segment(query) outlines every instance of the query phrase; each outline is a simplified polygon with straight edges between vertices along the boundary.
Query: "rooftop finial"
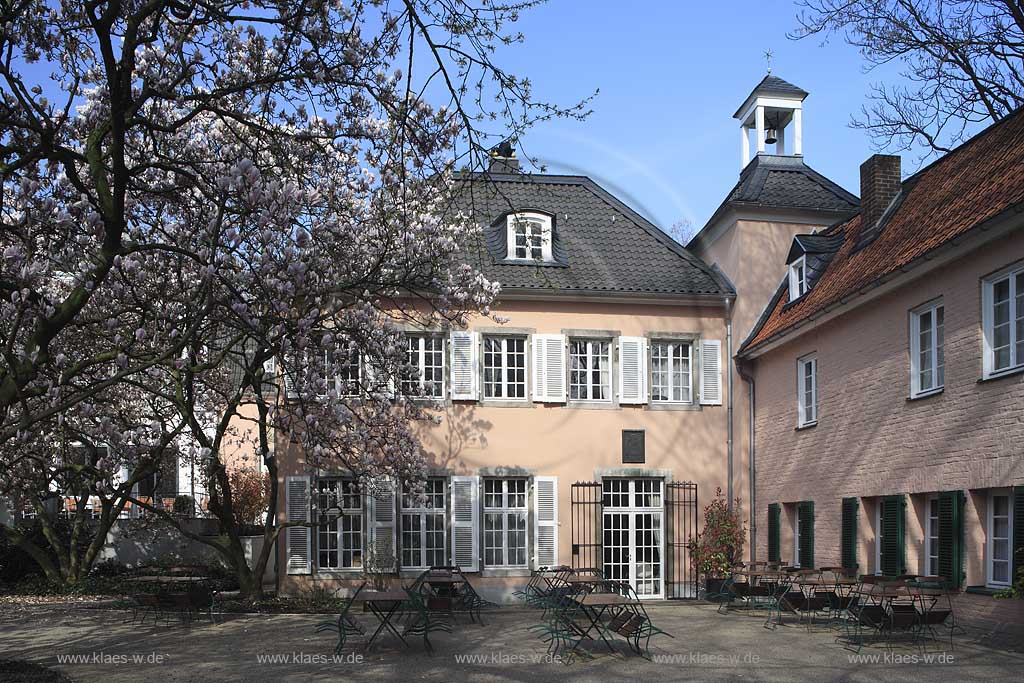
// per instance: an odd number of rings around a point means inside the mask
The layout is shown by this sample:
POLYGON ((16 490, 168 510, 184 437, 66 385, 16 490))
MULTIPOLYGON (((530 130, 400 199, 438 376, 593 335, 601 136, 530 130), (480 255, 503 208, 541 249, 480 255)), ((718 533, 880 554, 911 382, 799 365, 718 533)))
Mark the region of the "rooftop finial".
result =
POLYGON ((764 57, 766 61, 767 69, 767 74, 770 75, 772 71, 772 66, 773 52, 771 49, 767 49, 764 53, 764 57))

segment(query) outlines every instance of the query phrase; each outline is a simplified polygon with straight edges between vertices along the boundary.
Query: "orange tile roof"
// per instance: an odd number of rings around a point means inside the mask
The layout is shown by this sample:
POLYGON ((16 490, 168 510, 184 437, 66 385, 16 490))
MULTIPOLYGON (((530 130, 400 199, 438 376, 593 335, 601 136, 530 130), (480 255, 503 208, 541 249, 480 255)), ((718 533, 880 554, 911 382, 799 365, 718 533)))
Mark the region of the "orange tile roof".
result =
POLYGON ((740 350, 743 355, 873 282, 900 269, 921 256, 1024 201, 1024 108, 995 124, 905 181, 902 186, 902 200, 889 217, 877 238, 866 247, 855 251, 861 215, 826 229, 825 234, 843 234, 843 242, 810 292, 792 306, 786 306, 789 297, 780 290, 769 304, 771 311, 764 316, 740 350))

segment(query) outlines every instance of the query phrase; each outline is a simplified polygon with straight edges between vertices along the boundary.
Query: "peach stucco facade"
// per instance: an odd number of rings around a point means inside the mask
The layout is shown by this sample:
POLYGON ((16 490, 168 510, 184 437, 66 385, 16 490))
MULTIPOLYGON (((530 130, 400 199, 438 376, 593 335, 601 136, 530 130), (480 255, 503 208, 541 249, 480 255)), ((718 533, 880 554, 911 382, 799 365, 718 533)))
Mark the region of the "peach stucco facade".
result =
MULTIPOLYGON (((1019 228, 935 268, 921 267, 913 280, 823 323, 807 325, 800 335, 748 361, 757 386, 756 438, 758 527, 767 529, 768 504, 782 504, 780 560, 790 563, 794 554, 793 520, 797 501, 814 501, 814 559, 817 566, 836 565, 841 561, 841 499, 852 496, 859 500, 857 561, 860 572, 876 572, 876 505, 880 496, 907 495, 905 538, 906 568, 910 573, 928 574, 925 558, 926 508, 929 493, 954 490, 965 492, 964 527, 966 586, 986 584, 988 500, 991 490, 1024 484, 1024 373, 983 381, 982 278, 1024 259, 1024 229, 1019 228), (941 297, 945 313, 945 390, 923 398, 910 399, 909 318, 911 309, 941 297), (797 429, 797 358, 816 352, 818 367, 818 413, 816 426, 797 429)), ((758 555, 767 558, 767 532, 758 536, 758 555)))
MULTIPOLYGON (((827 225, 827 220, 808 213, 779 211, 773 220, 759 220, 728 214, 724 217, 722 226, 710 226, 713 237, 692 247, 695 253, 708 263, 721 269, 736 289, 737 296, 731 312, 733 328, 733 351, 737 350, 752 329, 782 279, 780 265, 784 263, 795 235, 811 233, 827 225)), ((733 430, 734 434, 734 496, 739 498, 742 512, 756 539, 756 519, 750 517, 749 436, 749 390, 734 364, 730 364, 734 396, 733 430)), ((749 543, 745 554, 749 556, 749 543)))
MULTIPOLYGON (((619 377, 616 338, 655 336, 701 340, 712 339, 722 341, 722 405, 701 405, 697 398, 699 378, 695 372, 693 405, 619 405, 617 398, 609 404, 539 403, 529 398, 518 403, 444 400, 439 425, 420 425, 422 442, 433 476, 476 475, 483 477, 504 475, 557 477, 557 563, 573 564, 570 487, 576 481, 599 481, 604 477, 627 476, 655 477, 665 482, 686 480, 696 482, 702 504, 720 487, 726 490, 727 414, 728 397, 724 380, 726 327, 724 301, 709 301, 702 305, 678 305, 652 301, 528 300, 506 297, 495 308, 495 314, 508 320, 501 325, 484 318, 474 320, 468 327, 485 335, 565 334, 567 338, 603 338, 613 341, 612 393, 617 397, 619 377), (621 430, 645 430, 645 457, 643 464, 623 464, 621 430)), ((490 571, 482 565, 479 577, 481 590, 499 598, 528 577, 530 569, 490 571)), ((338 585, 357 578, 359 572, 322 572, 314 568, 310 575, 282 575, 282 591, 295 592, 312 583, 338 585)), ((308 473, 301 453, 281 441, 277 448, 286 450, 279 482, 283 501, 286 477, 308 473)), ((286 566, 284 542, 280 546, 282 566, 286 566)))

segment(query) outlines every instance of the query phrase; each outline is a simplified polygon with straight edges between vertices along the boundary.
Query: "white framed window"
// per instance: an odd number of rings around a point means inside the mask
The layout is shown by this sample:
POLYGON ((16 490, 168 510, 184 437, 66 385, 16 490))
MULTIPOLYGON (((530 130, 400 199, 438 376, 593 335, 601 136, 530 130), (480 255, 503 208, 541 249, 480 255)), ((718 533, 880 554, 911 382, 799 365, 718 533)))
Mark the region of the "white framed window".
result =
POLYGON ((671 403, 692 403, 692 343, 688 341, 670 341, 652 340, 650 344, 651 354, 651 398, 652 402, 671 403))
POLYGON ((446 499, 444 478, 431 478, 426 481, 422 495, 413 492, 407 483, 403 488, 400 519, 401 563, 402 568, 426 568, 446 565, 446 499))
POLYGON ((490 567, 524 567, 528 565, 527 546, 527 520, 528 516, 527 499, 527 479, 523 478, 494 479, 484 479, 484 565, 490 567))
POLYGON ((932 495, 927 498, 926 507, 925 561, 925 571, 927 576, 938 576, 939 570, 938 560, 939 550, 939 496, 932 495))
POLYGON ((1006 587, 1012 584, 1012 545, 1013 531, 1012 498, 1008 489, 992 490, 989 496, 987 527, 987 584, 993 587, 1006 587))
POLYGON ((322 515, 317 529, 318 551, 318 567, 322 569, 360 569, 363 565, 363 515, 362 496, 356 482, 351 480, 321 480, 317 483, 318 509, 322 515))
POLYGON ((923 396, 940 391, 944 386, 944 305, 941 301, 930 303, 913 310, 910 315, 910 355, 911 377, 911 397, 923 396))
POLYGON ((1024 368, 1024 266, 1018 266, 983 281, 983 311, 984 345, 983 376, 987 378, 1024 368))
POLYGON ((793 301, 804 295, 807 291, 806 256, 801 256, 789 265, 789 289, 790 301, 793 301))
POLYGON ((611 345, 609 341, 571 339, 569 344, 570 362, 570 399, 576 401, 586 401, 607 402, 611 401, 611 345))
POLYGON ((814 425, 817 421, 818 399, 817 356, 812 354, 798 359, 797 364, 798 421, 798 426, 802 427, 814 425))
MULTIPOLYGON (((333 385, 339 396, 346 397, 358 396, 360 392, 362 376, 361 364, 362 358, 356 342, 349 340, 341 343, 337 352, 334 367, 335 374, 333 379, 329 376, 324 378, 329 391, 333 385)), ((329 369, 331 365, 329 355, 326 364, 329 369)))
POLYGON ((511 260, 548 262, 553 260, 552 253, 552 222, 549 216, 538 213, 520 213, 508 215, 507 220, 507 258, 511 260))
POLYGON ((484 397, 490 399, 525 400, 527 396, 526 385, 526 339, 522 337, 493 337, 485 336, 483 340, 484 351, 483 358, 484 397))
POLYGON ((408 396, 420 396, 434 398, 444 397, 445 388, 444 341, 441 336, 408 334, 406 338, 407 363, 411 372, 402 378, 402 392, 408 396))

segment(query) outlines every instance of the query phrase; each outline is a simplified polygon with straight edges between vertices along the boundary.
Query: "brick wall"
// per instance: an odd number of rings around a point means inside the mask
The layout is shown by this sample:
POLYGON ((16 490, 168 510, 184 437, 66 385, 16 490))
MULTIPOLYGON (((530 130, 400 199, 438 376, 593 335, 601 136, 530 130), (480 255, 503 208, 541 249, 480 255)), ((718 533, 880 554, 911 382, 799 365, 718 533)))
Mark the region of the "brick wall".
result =
MULTIPOLYGON (((1024 484, 1024 374, 979 383, 982 371, 981 277, 1024 258, 1024 234, 1020 229, 912 283, 809 331, 754 361, 757 390, 756 436, 757 458, 758 556, 767 558, 767 505, 815 500, 815 563, 820 566, 840 563, 841 499, 847 496, 861 497, 858 560, 862 572, 874 569, 874 497, 899 493, 912 494, 958 489, 967 491, 966 516, 967 584, 985 583, 983 560, 987 493, 982 489, 1024 484), (945 308, 945 391, 926 398, 909 401, 909 310, 941 295, 945 308), (819 414, 816 426, 797 431, 796 358, 813 351, 818 354, 819 414)), ((910 496, 906 510, 908 570, 924 574, 924 497, 910 496)), ((791 510, 784 509, 782 537, 783 560, 792 554, 791 510)))

